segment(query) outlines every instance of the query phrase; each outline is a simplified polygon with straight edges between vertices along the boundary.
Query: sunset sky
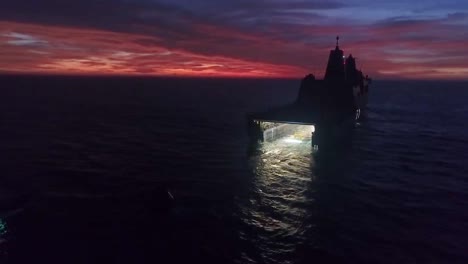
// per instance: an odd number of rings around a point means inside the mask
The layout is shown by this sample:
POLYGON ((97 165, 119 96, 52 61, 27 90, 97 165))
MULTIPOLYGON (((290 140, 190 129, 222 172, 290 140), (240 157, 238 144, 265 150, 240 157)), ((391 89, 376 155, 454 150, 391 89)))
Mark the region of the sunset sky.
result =
POLYGON ((394 0, 341 0, 337 1, 291 0, 65 0, 3 0, 0 4, 0 73, 81 74, 115 74, 126 75, 133 74, 175 76, 260 77, 301 77, 310 72, 322 77, 330 49, 334 48, 336 35, 340 35, 340 46, 347 54, 352 53, 358 60, 358 67, 374 78, 391 79, 409 78, 456 79, 468 79, 468 0, 422 1, 394 0))

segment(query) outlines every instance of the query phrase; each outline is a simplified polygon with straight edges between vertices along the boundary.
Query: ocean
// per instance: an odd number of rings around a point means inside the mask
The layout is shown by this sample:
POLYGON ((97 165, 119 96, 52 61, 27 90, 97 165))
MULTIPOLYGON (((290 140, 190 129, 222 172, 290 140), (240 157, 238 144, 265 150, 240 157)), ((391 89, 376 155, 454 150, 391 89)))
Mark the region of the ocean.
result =
POLYGON ((373 81, 365 117, 352 132, 350 143, 318 160, 312 153, 310 144, 265 143, 256 153, 250 153, 246 114, 294 102, 301 80, 199 79, 100 77, 4 77, 0 77, 0 263, 362 263, 468 263, 468 82, 442 81, 373 81))

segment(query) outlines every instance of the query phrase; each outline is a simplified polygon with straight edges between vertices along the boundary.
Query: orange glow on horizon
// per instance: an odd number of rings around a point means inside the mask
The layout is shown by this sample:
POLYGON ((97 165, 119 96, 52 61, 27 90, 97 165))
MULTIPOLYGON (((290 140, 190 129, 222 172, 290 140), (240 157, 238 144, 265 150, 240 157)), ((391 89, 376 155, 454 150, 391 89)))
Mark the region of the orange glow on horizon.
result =
POLYGON ((248 77, 297 77, 305 74, 307 70, 294 66, 273 64, 219 56, 206 56, 182 50, 173 50, 157 45, 146 46, 138 43, 140 39, 158 42, 157 38, 139 35, 91 30, 35 25, 5 22, 0 22, 0 56, 5 59, 0 61, 0 72, 9 73, 103 75, 143 75, 166 76, 189 76, 248 77))
MULTIPOLYGON (((211 55, 194 51, 206 46, 203 50, 210 51, 210 46, 201 40, 189 40, 187 45, 198 47, 193 49, 174 48, 168 47, 166 42, 159 37, 139 34, 121 33, 99 30, 0 21, 0 73, 15 74, 80 75, 113 75, 146 76, 265 78, 301 78, 308 73, 312 73, 319 77, 323 76, 330 47, 317 46, 281 41, 273 41, 264 36, 254 36, 241 32, 232 30, 226 33, 223 28, 195 25, 200 30, 210 30, 211 34, 232 35, 240 38, 251 46, 233 46, 232 53, 226 54, 223 49, 211 55)), ((369 37, 367 41, 341 42, 345 54, 353 53, 358 59, 357 64, 365 73, 374 78, 389 79, 467 79, 468 71, 466 52, 456 56, 445 55, 439 52, 449 50, 464 50, 467 42, 437 42, 431 43, 412 41, 392 43, 373 40, 369 37)), ((298 28, 308 34, 322 34, 326 31, 338 31, 328 26, 324 28, 298 28)), ((369 29, 369 34, 381 35, 395 33, 396 29, 380 30, 369 29)), ((213 46, 214 51, 219 46, 213 46)))

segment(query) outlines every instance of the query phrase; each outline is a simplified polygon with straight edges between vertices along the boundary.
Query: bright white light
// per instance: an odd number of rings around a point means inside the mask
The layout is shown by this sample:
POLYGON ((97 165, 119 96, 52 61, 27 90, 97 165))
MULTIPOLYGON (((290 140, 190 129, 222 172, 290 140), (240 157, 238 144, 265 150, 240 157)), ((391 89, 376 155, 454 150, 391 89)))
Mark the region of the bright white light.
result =
POLYGON ((277 122, 278 123, 263 121, 256 121, 260 123, 260 127, 263 133, 263 140, 269 142, 276 141, 274 140, 287 138, 301 140, 305 140, 310 139, 312 135, 315 131, 315 126, 311 124, 297 124, 277 122))
POLYGON ((302 141, 297 139, 291 138, 287 138, 283 140, 285 141, 284 142, 296 144, 298 143, 302 143, 302 141))

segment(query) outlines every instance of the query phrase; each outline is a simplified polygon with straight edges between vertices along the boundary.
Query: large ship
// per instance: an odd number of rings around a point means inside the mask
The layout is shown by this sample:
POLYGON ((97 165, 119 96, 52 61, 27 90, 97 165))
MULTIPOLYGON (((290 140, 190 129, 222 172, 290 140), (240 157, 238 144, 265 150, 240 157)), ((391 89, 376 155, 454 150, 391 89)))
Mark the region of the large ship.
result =
POLYGON ((339 37, 336 37, 336 48, 330 51, 326 72, 323 79, 317 79, 311 73, 303 78, 296 101, 289 105, 272 109, 268 111, 249 115, 249 135, 255 141, 273 141, 279 139, 284 139, 294 143, 305 139, 311 140, 315 151, 320 146, 330 143, 337 142, 342 135, 347 132, 346 128, 353 127, 357 120, 361 119, 361 112, 367 107, 369 87, 371 79, 356 68, 356 60, 351 54, 346 57, 338 45, 339 37))

